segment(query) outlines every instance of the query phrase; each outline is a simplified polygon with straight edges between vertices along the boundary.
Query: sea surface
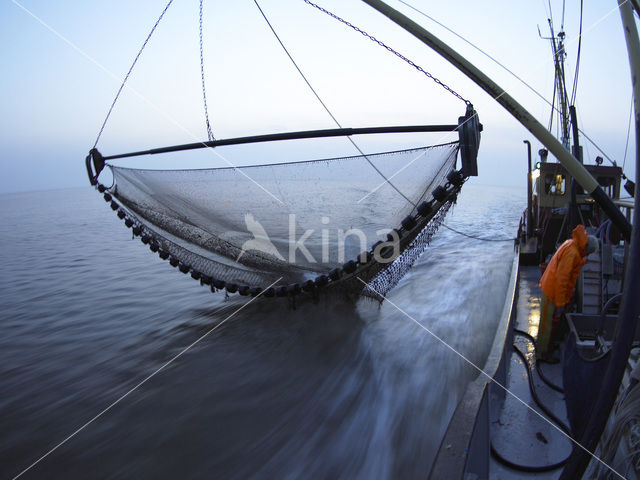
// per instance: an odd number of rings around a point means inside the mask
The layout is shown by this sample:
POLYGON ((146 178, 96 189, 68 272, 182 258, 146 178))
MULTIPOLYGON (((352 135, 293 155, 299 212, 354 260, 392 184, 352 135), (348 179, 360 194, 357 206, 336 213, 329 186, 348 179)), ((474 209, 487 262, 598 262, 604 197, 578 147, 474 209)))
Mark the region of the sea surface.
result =
MULTIPOLYGON (((487 242, 465 237, 441 226, 431 245, 389 296, 390 303, 333 299, 298 303, 295 310, 283 299, 258 299, 238 311, 248 298, 214 294, 160 260, 132 236, 95 190, 79 189, 0 195, 0 478, 12 478, 28 469, 21 478, 204 478, 407 479, 426 478, 449 420, 466 386, 478 372, 443 344, 434 334, 472 361, 482 366, 492 341, 504 300, 513 257, 513 242, 487 242), (160 371, 161 367, 217 325, 221 325, 160 371)), ((514 237, 526 197, 521 189, 467 185, 444 223, 468 234, 495 239, 514 237)))

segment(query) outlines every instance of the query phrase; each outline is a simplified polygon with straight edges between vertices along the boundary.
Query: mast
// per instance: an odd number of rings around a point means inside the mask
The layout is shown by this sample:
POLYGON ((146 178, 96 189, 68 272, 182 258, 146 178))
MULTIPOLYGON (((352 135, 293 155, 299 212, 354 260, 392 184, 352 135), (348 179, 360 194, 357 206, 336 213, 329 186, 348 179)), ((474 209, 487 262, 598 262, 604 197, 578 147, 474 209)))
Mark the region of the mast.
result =
MULTIPOLYGON (((541 37, 550 41, 554 60, 555 82, 554 96, 557 102, 557 109, 561 131, 561 141, 565 148, 571 151, 573 155, 579 162, 584 163, 579 146, 579 140, 576 110, 574 105, 569 105, 568 95, 565 78, 565 61, 567 54, 564 46, 565 32, 561 29, 556 37, 552 20, 549 17, 548 22, 551 36, 547 38, 541 37), (572 126, 573 146, 571 148, 570 130, 572 126)), ((571 195, 566 220, 563 224, 561 234, 568 238, 576 225, 582 221, 577 201, 577 182, 573 177, 570 185, 571 195)), ((555 107, 552 106, 552 114, 549 129, 551 129, 551 122, 553 118, 553 111, 555 107)))
POLYGON ((561 131, 561 141, 565 148, 570 149, 570 139, 569 135, 570 122, 570 118, 568 110, 568 97, 566 89, 564 63, 566 56, 564 45, 565 32, 561 30, 556 37, 552 21, 548 19, 551 36, 542 38, 550 41, 554 60, 555 74, 555 87, 557 95, 557 100, 561 131))
POLYGON ((367 4, 381 13, 423 42, 452 64, 489 94, 529 131, 556 157, 583 188, 608 215, 628 242, 631 237, 631 224, 602 189, 594 178, 560 141, 539 122, 521 105, 503 89, 470 62, 423 27, 380 0, 362 0, 367 4))
POLYGON ((565 34, 562 30, 558 35, 557 46, 556 45, 556 40, 553 38, 556 76, 556 81, 558 85, 558 102, 560 103, 562 138, 562 143, 568 150, 570 145, 569 130, 569 119, 567 93, 565 81, 564 68, 564 61, 566 57, 566 52, 564 48, 564 40, 565 34))

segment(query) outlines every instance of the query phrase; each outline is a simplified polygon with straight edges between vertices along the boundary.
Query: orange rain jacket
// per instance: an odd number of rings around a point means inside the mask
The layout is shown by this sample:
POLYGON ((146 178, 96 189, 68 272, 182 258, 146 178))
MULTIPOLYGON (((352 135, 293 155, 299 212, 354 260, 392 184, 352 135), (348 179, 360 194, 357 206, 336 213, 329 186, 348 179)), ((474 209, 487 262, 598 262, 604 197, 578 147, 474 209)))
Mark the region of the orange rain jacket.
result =
POLYGON ((543 275, 540 282, 540 287, 549 300, 554 303, 557 307, 563 307, 569 302, 578 276, 582 267, 586 262, 586 248, 588 236, 584 226, 579 224, 573 231, 572 235, 572 239, 566 240, 559 248, 552 258, 543 275))

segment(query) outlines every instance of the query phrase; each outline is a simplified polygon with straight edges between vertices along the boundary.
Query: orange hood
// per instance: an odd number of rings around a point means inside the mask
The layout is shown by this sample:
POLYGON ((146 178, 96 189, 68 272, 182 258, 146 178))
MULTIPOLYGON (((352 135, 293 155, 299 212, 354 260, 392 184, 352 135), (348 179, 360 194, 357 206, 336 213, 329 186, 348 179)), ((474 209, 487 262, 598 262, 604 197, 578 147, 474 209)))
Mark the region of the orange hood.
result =
POLYGON ((584 226, 580 224, 575 227, 572 233, 572 238, 575 242, 578 247, 581 256, 586 257, 586 247, 588 239, 588 235, 584 226))

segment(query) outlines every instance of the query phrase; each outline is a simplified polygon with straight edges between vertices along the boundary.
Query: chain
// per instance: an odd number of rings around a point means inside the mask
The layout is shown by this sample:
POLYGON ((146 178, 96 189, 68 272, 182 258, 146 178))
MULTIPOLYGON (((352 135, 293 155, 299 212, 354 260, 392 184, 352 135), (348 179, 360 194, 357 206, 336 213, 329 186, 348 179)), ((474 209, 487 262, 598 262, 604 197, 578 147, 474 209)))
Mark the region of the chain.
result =
POLYGON ((93 147, 96 148, 96 147, 114 107, 130 75, 139 58, 158 25, 174 0, 170 0, 167 4, 157 20, 151 30, 137 54, 122 83, 111 105, 100 129, 93 147))
POLYGON ((201 80, 202 86, 203 97, 205 117, 208 137, 209 141, 213 141, 215 140, 209 120, 208 109, 205 85, 204 60, 203 51, 203 0, 200 0, 199 5, 199 31, 200 53, 201 80))
POLYGON ((376 38, 356 26, 318 5, 313 3, 309 0, 304 0, 304 2, 351 28, 385 49, 404 61, 417 70, 425 75, 448 92, 462 101, 466 104, 470 104, 471 103, 443 82, 403 55, 376 38))

